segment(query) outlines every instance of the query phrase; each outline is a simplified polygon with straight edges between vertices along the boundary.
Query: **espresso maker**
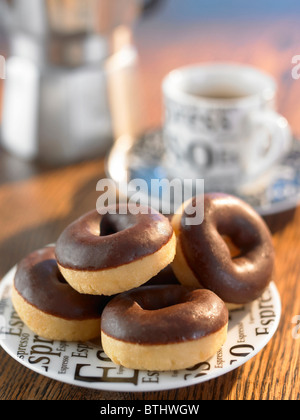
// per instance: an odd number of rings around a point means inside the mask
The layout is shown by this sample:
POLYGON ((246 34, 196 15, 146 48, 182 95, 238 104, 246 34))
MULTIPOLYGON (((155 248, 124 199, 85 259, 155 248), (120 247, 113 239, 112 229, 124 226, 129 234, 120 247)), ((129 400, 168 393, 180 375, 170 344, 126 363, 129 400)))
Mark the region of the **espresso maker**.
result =
POLYGON ((124 115, 118 116, 119 120, 126 120, 127 105, 122 104, 122 89, 133 86, 138 61, 137 52, 132 41, 132 24, 143 14, 161 1, 159 0, 0 0, 0 23, 7 35, 9 49, 6 61, 6 78, 4 86, 1 138, 2 146, 14 154, 24 159, 37 160, 55 164, 68 163, 105 153, 112 143, 116 129, 112 113, 119 106, 123 106, 124 115), (114 96, 120 94, 121 100, 114 96))

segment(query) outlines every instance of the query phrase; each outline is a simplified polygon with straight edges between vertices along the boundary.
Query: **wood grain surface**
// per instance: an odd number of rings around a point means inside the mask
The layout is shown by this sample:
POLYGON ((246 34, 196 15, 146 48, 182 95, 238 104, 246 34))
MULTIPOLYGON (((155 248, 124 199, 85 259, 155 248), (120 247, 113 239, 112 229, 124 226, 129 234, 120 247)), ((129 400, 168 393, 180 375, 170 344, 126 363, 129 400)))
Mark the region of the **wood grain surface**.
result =
MULTIPOLYGON (((293 212, 278 215, 270 219, 276 253, 276 282, 282 301, 282 317, 276 334, 263 350, 242 366, 225 375, 198 385, 164 392, 134 393, 104 392, 68 385, 39 375, 21 365, 0 349, 0 400, 152 400, 300 400, 299 358, 300 338, 295 337, 296 325, 293 321, 300 311, 300 207, 293 212)), ((178 66, 198 62, 221 60, 237 61, 254 65, 273 74, 279 85, 278 110, 289 119, 295 136, 300 136, 300 81, 293 79, 291 75, 293 55, 300 54, 299 14, 291 10, 284 14, 225 17, 178 21, 167 21, 155 16, 137 26, 135 37, 140 52, 141 90, 145 107, 145 127, 158 125, 161 120, 161 80, 168 71, 178 66)), ((23 257, 31 251, 55 240, 65 226, 83 213, 95 207, 98 196, 95 183, 104 175, 104 161, 101 157, 63 167, 47 168, 31 163, 23 162, 1 150, 0 159, 0 277, 23 257)))

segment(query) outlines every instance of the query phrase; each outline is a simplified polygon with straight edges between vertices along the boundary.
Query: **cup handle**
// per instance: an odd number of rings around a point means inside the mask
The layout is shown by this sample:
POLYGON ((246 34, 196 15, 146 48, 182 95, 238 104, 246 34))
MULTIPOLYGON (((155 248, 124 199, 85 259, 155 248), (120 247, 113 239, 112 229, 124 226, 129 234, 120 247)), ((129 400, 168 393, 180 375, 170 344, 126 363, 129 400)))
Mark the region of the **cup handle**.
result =
POLYGON ((249 164, 246 163, 247 171, 249 177, 257 176, 265 172, 288 153, 292 143, 292 135, 290 127, 287 120, 283 116, 272 110, 265 110, 263 111, 255 112, 250 117, 250 124, 253 128, 254 136, 250 138, 248 158, 246 162, 253 162, 249 164), (258 135, 260 130, 263 135, 258 135))

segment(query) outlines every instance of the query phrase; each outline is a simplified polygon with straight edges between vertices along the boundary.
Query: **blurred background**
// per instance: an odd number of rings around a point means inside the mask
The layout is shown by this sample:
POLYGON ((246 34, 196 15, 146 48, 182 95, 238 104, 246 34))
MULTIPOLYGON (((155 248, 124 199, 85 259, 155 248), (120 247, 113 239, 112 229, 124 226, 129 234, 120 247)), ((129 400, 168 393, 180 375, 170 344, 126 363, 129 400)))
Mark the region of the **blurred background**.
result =
MULTIPOLYGON (((298 121, 299 109, 296 99, 300 93, 300 83, 292 79, 291 72, 293 65, 291 61, 293 56, 299 54, 300 31, 299 27, 300 9, 300 3, 295 0, 280 1, 254 0, 250 2, 209 0, 166 0, 162 5, 159 12, 152 16, 151 20, 144 20, 138 23, 135 34, 141 56, 142 74, 149 83, 143 85, 146 99, 151 103, 156 102, 159 107, 161 94, 159 81, 172 69, 182 65, 208 61, 229 60, 254 65, 272 74, 279 84, 278 105, 278 110, 288 117, 295 133, 299 134, 300 127, 298 121)), ((155 122, 160 119, 160 110, 147 110, 155 122)))
POLYGON ((119 130, 130 130, 139 132, 161 124, 162 114, 161 80, 171 70, 182 65, 213 61, 235 61, 254 65, 272 74, 279 84, 278 111, 287 117, 296 136, 300 130, 296 98, 300 95, 300 84, 291 77, 292 57, 299 53, 300 37, 299 23, 300 5, 296 0, 263 1, 255 0, 250 2, 211 0, 160 0, 154 1, 132 0, 100 1, 102 9, 95 13, 97 1, 67 0, 59 2, 55 0, 29 0, 25 2, 21 0, 0 0, 0 54, 7 58, 6 81, 7 98, 3 93, 4 81, 0 80, 0 93, 2 108, 2 146, 11 153, 25 159, 37 158, 52 164, 65 163, 106 154, 119 130), (115 119, 111 128, 109 117, 113 111, 115 119), (19 61, 9 62, 11 55, 19 57, 19 61), (107 81, 107 65, 111 76, 107 81), (93 13, 92 18, 87 10, 93 13))

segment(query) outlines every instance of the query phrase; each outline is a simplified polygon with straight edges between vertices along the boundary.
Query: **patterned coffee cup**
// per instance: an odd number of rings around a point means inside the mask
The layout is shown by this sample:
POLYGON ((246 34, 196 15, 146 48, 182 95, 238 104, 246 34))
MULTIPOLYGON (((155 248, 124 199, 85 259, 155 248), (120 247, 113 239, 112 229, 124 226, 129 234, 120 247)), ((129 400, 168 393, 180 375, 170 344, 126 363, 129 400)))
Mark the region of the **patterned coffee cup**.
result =
POLYGON ((271 76, 253 67, 232 63, 210 63, 176 69, 167 75, 162 84, 165 115, 163 133, 166 155, 166 164, 171 176, 183 178, 203 178, 206 190, 223 190, 232 191, 249 182, 253 182, 280 161, 290 149, 292 138, 290 128, 286 119, 275 111, 277 84, 271 76))

